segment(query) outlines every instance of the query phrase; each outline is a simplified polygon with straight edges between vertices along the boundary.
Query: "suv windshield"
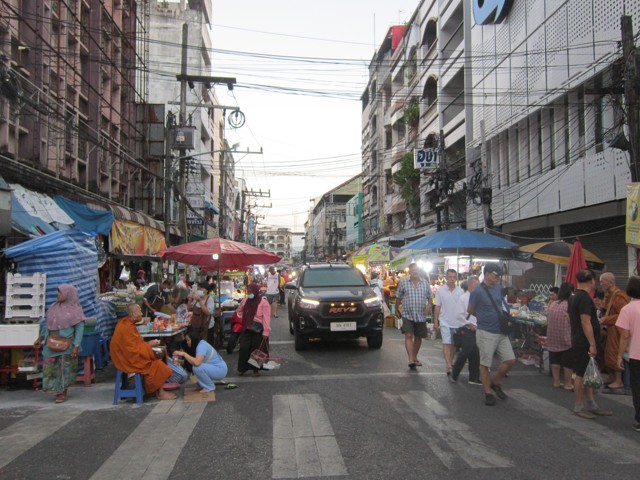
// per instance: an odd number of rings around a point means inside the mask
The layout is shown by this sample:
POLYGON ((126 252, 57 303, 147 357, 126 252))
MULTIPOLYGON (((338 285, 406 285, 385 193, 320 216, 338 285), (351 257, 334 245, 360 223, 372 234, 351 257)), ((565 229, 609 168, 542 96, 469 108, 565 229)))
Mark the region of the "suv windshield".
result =
POLYGON ((366 286, 367 284, 363 276, 359 271, 348 268, 323 268, 321 269, 308 269, 305 273, 303 279, 303 287, 335 287, 366 286))

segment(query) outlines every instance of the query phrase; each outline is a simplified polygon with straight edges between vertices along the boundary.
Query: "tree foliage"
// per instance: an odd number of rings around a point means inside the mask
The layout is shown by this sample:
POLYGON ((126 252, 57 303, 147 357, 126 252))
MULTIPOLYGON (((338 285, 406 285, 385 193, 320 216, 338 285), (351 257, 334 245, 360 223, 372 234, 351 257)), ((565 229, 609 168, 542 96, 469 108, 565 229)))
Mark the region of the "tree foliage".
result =
POLYGON ((420 195, 419 191, 420 181, 420 171, 414 167, 414 162, 413 153, 409 152, 404 155, 401 160, 401 167, 393 176, 393 180, 399 187, 401 196, 404 201, 407 208, 407 213, 415 224, 419 223, 420 215, 420 195))

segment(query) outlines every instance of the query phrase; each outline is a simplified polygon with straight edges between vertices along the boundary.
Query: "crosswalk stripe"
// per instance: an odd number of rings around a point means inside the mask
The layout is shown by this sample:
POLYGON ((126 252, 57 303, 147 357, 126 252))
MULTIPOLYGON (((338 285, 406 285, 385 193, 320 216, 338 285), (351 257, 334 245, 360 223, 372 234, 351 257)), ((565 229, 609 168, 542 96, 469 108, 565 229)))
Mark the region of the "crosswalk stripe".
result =
POLYGON ((90 480, 131 479, 147 479, 160 480, 168 478, 180 454, 206 407, 207 403, 185 403, 181 401, 160 401, 140 424, 119 447, 101 466, 92 476, 90 480))
POLYGON ((336 476, 347 475, 347 470, 327 414, 323 406, 320 396, 316 394, 276 395, 272 398, 273 407, 273 451, 272 478, 298 478, 314 476, 336 476))
MULTIPOLYGON (((640 463, 640 457, 635 450, 629 448, 629 440, 596 421, 579 418, 571 413, 572 399, 568 401, 566 407, 560 406, 528 391, 520 389, 509 390, 509 395, 519 403, 516 407, 530 412, 532 411, 548 420, 552 426, 575 432, 586 440, 580 443, 594 452, 609 458, 612 463, 619 464, 635 464, 640 463)), ((605 424, 607 419, 602 419, 605 424)))
POLYGON ((48 408, 36 412, 23 419, 16 422, 0 432, 0 470, 20 455, 33 447, 80 415, 83 411, 76 409, 69 409, 61 408, 54 411, 48 408))
POLYGON ((396 395, 383 392, 383 394, 400 414, 406 413, 397 400, 400 399, 428 425, 433 432, 438 436, 439 440, 435 441, 430 432, 425 432, 421 425, 411 422, 410 424, 416 433, 426 442, 433 452, 447 468, 454 469, 460 460, 465 462, 471 468, 505 468, 514 466, 511 461, 482 442, 472 431, 468 425, 455 418, 455 414, 424 391, 411 391, 406 394, 396 395), (446 445, 447 449, 442 448, 442 443, 446 445))

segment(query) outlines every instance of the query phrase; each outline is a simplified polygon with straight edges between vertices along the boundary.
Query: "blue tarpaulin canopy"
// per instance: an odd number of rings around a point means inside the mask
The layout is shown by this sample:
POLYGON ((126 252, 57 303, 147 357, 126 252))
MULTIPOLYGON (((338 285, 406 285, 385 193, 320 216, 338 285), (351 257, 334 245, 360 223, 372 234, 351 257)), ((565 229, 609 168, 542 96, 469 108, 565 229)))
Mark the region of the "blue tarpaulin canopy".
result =
POLYGON ((425 236, 410 243, 401 248, 405 249, 424 250, 449 249, 477 249, 508 248, 515 247, 518 245, 503 238, 485 233, 467 230, 460 228, 436 232, 425 236))
POLYGON ((95 317, 96 287, 96 276, 98 260, 96 245, 93 237, 76 229, 67 229, 40 236, 4 250, 4 254, 16 262, 20 274, 31 275, 37 272, 46 273, 47 277, 46 292, 46 309, 57 300, 57 286, 64 284, 71 284, 78 289, 81 304, 86 317, 95 317))
POLYGON ((66 198, 58 195, 54 197, 55 202, 72 218, 77 228, 86 233, 95 234, 109 235, 114 219, 114 214, 111 210, 104 211, 92 209, 86 205, 66 198))
POLYGON ((214 213, 219 215, 220 214, 219 210, 213 203, 206 199, 204 201, 205 208, 207 208, 213 211, 214 213))

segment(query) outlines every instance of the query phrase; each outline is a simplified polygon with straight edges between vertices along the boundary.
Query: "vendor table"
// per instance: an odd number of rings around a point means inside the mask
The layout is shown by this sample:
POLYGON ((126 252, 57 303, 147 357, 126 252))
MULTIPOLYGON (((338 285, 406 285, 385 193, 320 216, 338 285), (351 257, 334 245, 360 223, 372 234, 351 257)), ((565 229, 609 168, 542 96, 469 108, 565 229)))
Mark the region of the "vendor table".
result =
POLYGON ((188 329, 188 325, 184 325, 179 328, 174 330, 156 331, 150 331, 140 332, 141 337, 146 339, 163 338, 168 338, 176 336, 183 333, 188 329))
MULTIPOLYGON (((0 348, 0 383, 6 383, 6 373, 19 373, 20 371, 18 365, 5 364, 5 353, 1 350, 9 350, 9 355, 11 355, 10 351, 13 349, 32 350, 34 351, 33 358, 37 370, 39 363, 39 359, 40 349, 36 348, 32 345, 15 345, 11 346, 7 345, 2 345, 0 348)), ((38 389, 38 379, 40 375, 38 371, 34 371, 33 384, 34 389, 38 389)))

